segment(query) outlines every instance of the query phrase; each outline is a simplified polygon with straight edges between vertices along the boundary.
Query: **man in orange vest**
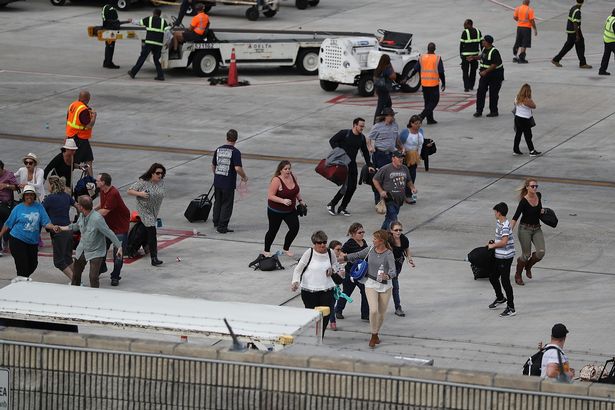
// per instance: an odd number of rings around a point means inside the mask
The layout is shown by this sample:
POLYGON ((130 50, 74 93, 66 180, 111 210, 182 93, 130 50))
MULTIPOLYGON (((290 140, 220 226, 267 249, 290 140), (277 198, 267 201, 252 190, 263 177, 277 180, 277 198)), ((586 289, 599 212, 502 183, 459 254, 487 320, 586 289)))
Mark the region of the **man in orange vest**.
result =
POLYGON ((79 94, 78 100, 72 102, 68 108, 66 123, 66 138, 72 138, 78 148, 74 158, 75 163, 87 163, 87 172, 91 177, 93 173, 92 165, 93 161, 93 153, 89 141, 92 135, 92 130, 95 124, 97 113, 93 109, 88 106, 91 97, 89 91, 83 89, 79 94))
POLYGON ((523 4, 515 8, 513 17, 516 22, 517 20, 517 31, 515 43, 513 47, 513 55, 514 53, 513 61, 523 65, 529 62, 526 59, 526 49, 531 47, 531 33, 533 29, 535 35, 537 36, 537 30, 534 17, 534 12, 533 8, 529 6, 531 0, 523 0, 523 4), (519 57, 517 59, 517 53, 519 53, 519 57))
POLYGON ((178 51, 180 42, 181 43, 200 40, 206 37, 206 34, 210 24, 208 15, 204 11, 204 5, 200 2, 196 7, 197 14, 192 19, 189 29, 183 30, 175 31, 173 35, 173 51, 178 51))
POLYGON ((424 110, 418 115, 423 119, 427 118, 427 124, 436 124, 437 122, 433 116, 433 112, 439 102, 440 94, 439 84, 441 80, 441 90, 445 91, 445 77, 443 64, 440 56, 435 54, 436 46, 433 42, 428 44, 427 50, 427 54, 421 55, 413 71, 420 73, 420 77, 424 100, 424 110))

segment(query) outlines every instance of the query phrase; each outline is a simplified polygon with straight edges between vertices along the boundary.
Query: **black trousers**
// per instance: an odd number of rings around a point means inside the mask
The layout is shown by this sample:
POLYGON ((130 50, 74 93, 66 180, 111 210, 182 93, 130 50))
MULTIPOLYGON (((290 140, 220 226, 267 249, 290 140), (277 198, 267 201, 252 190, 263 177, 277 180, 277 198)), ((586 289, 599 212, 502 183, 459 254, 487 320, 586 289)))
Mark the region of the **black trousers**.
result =
POLYGON ((390 91, 385 88, 376 88, 376 94, 378 98, 377 105, 374 117, 374 123, 376 123, 378 118, 381 114, 384 108, 388 107, 392 107, 392 101, 390 95, 390 91))
POLYGON ((504 297, 502 293, 502 288, 503 286, 506 296, 508 308, 514 309, 514 302, 513 289, 510 280, 510 269, 514 258, 510 258, 508 259, 496 259, 495 269, 492 272, 489 278, 491 284, 495 292, 496 299, 500 300, 504 297))
POLYGON ((153 227, 146 227, 147 239, 148 246, 150 255, 150 257, 152 260, 157 258, 157 233, 156 226, 151 226, 153 227))
POLYGON ((213 224, 219 229, 223 229, 227 228, 232 214, 233 209, 235 189, 221 189, 216 187, 214 190, 214 195, 215 201, 213 207, 213 224))
MULTIPOLYGON (((313 309, 318 306, 325 306, 330 307, 333 303, 334 298, 333 295, 333 291, 331 290, 311 292, 305 290, 301 290, 301 297, 303 302, 306 309, 313 309)), ((328 325, 329 321, 330 315, 323 316, 322 331, 322 335, 324 338, 325 331, 328 325)), ((334 314, 331 311, 330 314, 334 314)))
POLYGON ((131 71, 133 75, 136 75, 139 71, 150 53, 152 53, 153 59, 156 69, 158 78, 164 78, 164 73, 161 66, 160 61, 162 46, 154 45, 143 43, 141 53, 136 63, 130 71, 131 71))
POLYGON ((534 146, 532 140, 532 132, 530 124, 530 119, 521 117, 515 115, 514 120, 516 133, 515 136, 513 150, 516 152, 520 151, 519 146, 522 134, 524 137, 527 145, 530 152, 534 150, 534 146))
POLYGON ((63 231, 58 233, 51 232, 50 235, 52 241, 53 251, 53 262, 55 267, 60 270, 63 271, 73 263, 73 231, 63 231))
POLYGON ((468 90, 472 90, 474 88, 476 80, 476 74, 478 67, 478 61, 468 61, 464 58, 462 58, 461 67, 464 86, 464 89, 468 90))
POLYGON ((339 190, 330 202, 330 206, 331 204, 334 208, 341 199, 342 201, 339 209, 346 209, 352 198, 357 186, 358 175, 358 171, 356 163, 351 163, 348 167, 348 171, 347 178, 343 186, 339 190))
POLYGON ((490 74, 480 78, 477 92, 476 111, 477 112, 482 114, 485 104, 487 91, 489 91, 489 104, 490 112, 494 114, 498 114, 498 107, 499 93, 503 80, 498 76, 494 76, 491 72, 490 74))
POLYGON ((38 265, 38 244, 29 244, 18 239, 10 235, 9 240, 9 244, 12 256, 13 256, 17 275, 24 277, 29 277, 36 269, 38 265))
POLYGON ((568 33, 566 41, 563 47, 559 53, 553 59, 553 61, 558 62, 575 46, 576 53, 579 60, 579 65, 581 66, 586 64, 585 53, 585 46, 584 39, 582 35, 580 36, 578 41, 575 33, 568 33))
POLYGON ((105 52, 104 65, 109 65, 113 64, 113 58, 115 45, 115 41, 106 41, 105 44, 105 52))
POLYGON ((428 122, 434 121, 433 112, 439 102, 440 97, 439 86, 435 86, 433 87, 422 87, 424 102, 424 109, 419 115, 423 118, 427 118, 428 122))
POLYGON ((604 51, 602 59, 600 68, 600 72, 604 72, 607 70, 611 53, 615 55, 615 42, 611 42, 613 43, 604 43, 604 51))
POLYGON ((268 208, 267 212, 269 228, 265 236, 265 244, 264 248, 265 252, 269 252, 283 220, 285 222, 289 229, 288 233, 286 234, 284 243, 283 250, 288 251, 291 245, 298 233, 300 225, 298 215, 296 210, 288 213, 275 212, 268 208))

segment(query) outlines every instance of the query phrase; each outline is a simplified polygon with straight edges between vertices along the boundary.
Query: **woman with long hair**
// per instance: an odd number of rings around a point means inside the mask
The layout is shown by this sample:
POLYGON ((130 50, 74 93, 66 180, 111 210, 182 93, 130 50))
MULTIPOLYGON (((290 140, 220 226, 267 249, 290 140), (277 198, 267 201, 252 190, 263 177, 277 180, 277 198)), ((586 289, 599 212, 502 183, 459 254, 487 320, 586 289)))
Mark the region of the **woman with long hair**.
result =
MULTIPOLYGON (((71 207, 76 205, 73 197, 66 192, 66 183, 64 178, 53 175, 48 178, 50 193, 46 196, 42 203, 52 223, 59 226, 67 226, 71 223, 69 213, 71 207)), ((73 231, 64 231, 56 232, 50 231, 50 236, 52 241, 53 253, 53 262, 55 267, 63 272, 72 281, 73 273, 71 266, 73 262, 73 231)))
POLYGON ((293 256, 290 247, 297 235, 300 227, 298 214, 296 208, 297 202, 305 205, 300 193, 299 185, 291 169, 291 163, 287 160, 283 160, 278 165, 269 185, 267 214, 269 225, 268 231, 265 236, 264 251, 265 256, 271 256, 271 248, 283 220, 289 228, 284 241, 283 250, 287 256, 293 256))
POLYGON ((402 317, 404 317, 406 313, 402 310, 399 293, 399 284, 398 279, 402 269, 404 260, 407 259, 408 263, 411 267, 415 267, 413 259, 410 253, 409 240, 406 235, 403 234, 403 226, 401 222, 396 221, 391 224, 389 240, 395 261, 396 275, 392 280, 393 287, 392 292, 395 308, 395 315, 402 317))
POLYGON ((380 59, 378 64, 374 72, 374 87, 378 100, 374 118, 374 123, 377 123, 377 118, 381 116, 385 107, 392 107, 392 103, 390 95, 390 91, 392 88, 392 81, 396 81, 396 74, 391 62, 389 54, 383 54, 380 59))
MULTIPOLYGON (((424 132, 421 127, 422 123, 422 118, 418 115, 412 115, 409 120, 406 128, 401 131, 399 136, 400 141, 403 145, 405 154, 405 164, 409 170, 412 183, 415 183, 418 166, 422 157, 420 156, 424 141, 424 132)), ((406 203, 412 204, 416 204, 416 199, 413 198, 410 188, 406 187, 406 203)))
POLYGON ((532 141, 533 113, 533 109, 536 109, 536 105, 532 99, 532 93, 530 85, 526 83, 520 89, 515 99, 515 114, 514 123, 516 132, 514 142, 513 151, 515 155, 523 155, 519 147, 522 133, 523 134, 531 157, 539 156, 541 152, 536 151, 532 141))
POLYGON ((515 276, 515 282, 519 285, 524 285, 522 277, 522 273, 525 268, 527 278, 532 279, 531 268, 539 261, 543 259, 545 254, 545 242, 540 223, 540 216, 543 212, 541 200, 541 194, 538 190, 538 184, 536 178, 525 178, 523 186, 519 190, 519 197, 520 201, 511 222, 511 232, 521 216, 518 231, 518 239, 521 245, 522 255, 517 260, 517 264, 515 276), (536 252, 532 252, 532 244, 533 244, 536 252))
POLYGON ((158 216, 161 205, 165 195, 164 178, 166 174, 166 169, 161 163, 154 163, 150 167, 127 191, 128 194, 136 197, 137 205, 137 210, 142 222, 146 228, 150 256, 152 266, 160 266, 163 262, 157 258, 157 233, 156 229, 158 216))
MULTIPOLYGON (((368 245, 364 238, 365 230, 362 224, 355 222, 350 225, 347 234, 350 238, 342 245, 341 251, 345 254, 352 254, 367 248, 368 245)), ((345 267, 346 276, 343 281, 343 293, 350 297, 357 286, 361 296, 361 304, 360 308, 362 320, 369 320, 369 308, 367 298, 365 294, 365 288, 363 283, 352 281, 349 274, 353 263, 347 263, 345 267)), ((335 308, 335 315, 336 319, 344 319, 343 311, 347 303, 346 299, 342 298, 337 301, 335 308)))
POLYGON ((343 260, 349 262, 367 258, 367 273, 362 280, 364 282, 366 295, 369 303, 369 318, 371 330, 371 338, 368 345, 372 348, 381 342, 379 338, 379 331, 382 325, 390 299, 392 286, 391 279, 396 277, 396 273, 395 262, 391 246, 389 242, 389 233, 385 230, 381 229, 373 233, 373 246, 358 252, 341 256, 343 260))
POLYGON ((18 181, 19 188, 22 189, 27 185, 34 187, 36 191, 38 201, 43 201, 45 194, 44 181, 44 170, 38 167, 38 159, 36 155, 32 153, 28 153, 23 159, 24 167, 19 168, 15 174, 18 181))

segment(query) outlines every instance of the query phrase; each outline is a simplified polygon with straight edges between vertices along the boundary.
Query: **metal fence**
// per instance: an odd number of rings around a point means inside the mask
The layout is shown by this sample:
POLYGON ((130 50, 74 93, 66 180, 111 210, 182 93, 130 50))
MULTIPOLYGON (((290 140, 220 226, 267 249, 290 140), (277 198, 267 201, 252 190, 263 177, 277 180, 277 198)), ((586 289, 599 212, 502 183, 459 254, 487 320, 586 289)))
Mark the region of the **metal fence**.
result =
POLYGON ((615 399, 565 395, 408 378, 267 365, 138 353, 101 351, 92 349, 63 347, 29 343, 0 341, 0 366, 11 369, 12 408, 21 410, 98 409, 263 409, 337 409, 388 409, 547 410, 615 410, 615 399))

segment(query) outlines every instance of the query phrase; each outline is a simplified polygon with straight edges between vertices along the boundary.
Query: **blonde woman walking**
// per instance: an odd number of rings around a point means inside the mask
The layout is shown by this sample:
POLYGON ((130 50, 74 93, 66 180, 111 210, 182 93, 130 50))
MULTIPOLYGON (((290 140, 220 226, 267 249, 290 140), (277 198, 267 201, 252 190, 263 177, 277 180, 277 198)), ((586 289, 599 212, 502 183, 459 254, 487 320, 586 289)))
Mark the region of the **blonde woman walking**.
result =
POLYGON ((520 201, 510 224, 512 232, 521 216, 518 232, 518 239, 521 245, 522 251, 521 257, 517 259, 517 265, 515 277, 515 282, 519 285, 524 285, 522 274, 525 268, 527 278, 532 279, 531 267, 544 258, 545 252, 545 242, 540 223, 540 216, 543 212, 541 201, 541 194, 538 190, 538 184, 536 178, 526 178, 519 194, 520 201), (534 246, 535 252, 532 252, 532 243, 534 246))
POLYGON ((518 93, 514 103, 515 109, 515 115, 514 122, 516 134, 515 134, 513 150, 515 155, 523 155, 519 147, 521 135, 523 135, 529 150, 530 157, 535 157, 541 155, 541 152, 536 151, 532 141, 532 129, 535 125, 533 117, 533 110, 536 109, 536 105, 532 99, 532 93, 530 85, 526 83, 521 88, 518 93))

